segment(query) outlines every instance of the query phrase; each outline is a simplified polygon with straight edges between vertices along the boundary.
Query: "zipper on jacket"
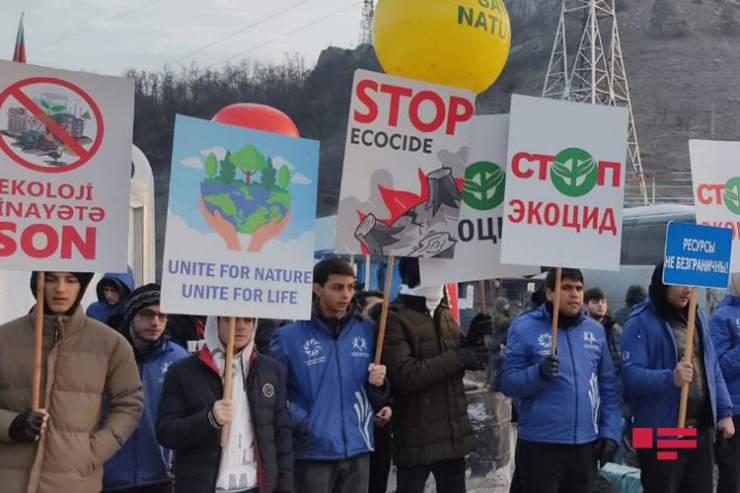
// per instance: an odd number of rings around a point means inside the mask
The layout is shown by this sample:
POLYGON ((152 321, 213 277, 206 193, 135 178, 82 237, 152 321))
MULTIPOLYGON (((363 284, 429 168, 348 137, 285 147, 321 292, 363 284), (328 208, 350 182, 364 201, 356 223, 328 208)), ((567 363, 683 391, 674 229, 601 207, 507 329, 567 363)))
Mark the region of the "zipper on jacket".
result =
MULTIPOLYGON (((458 435, 455 431, 452 420, 452 416, 458 416, 456 399, 454 389, 449 389, 452 384, 451 379, 447 379, 445 383, 445 390, 447 394, 447 410, 449 418, 448 423, 452 439, 453 451, 455 447, 455 440, 458 435), (454 414, 451 408, 454 402, 455 407, 454 414)), ((441 322, 441 303, 435 310, 434 315, 431 315, 428 310, 425 309, 424 314, 432 321, 441 355, 446 351, 445 345, 443 344, 441 322)))
POLYGON ((342 420, 342 431, 344 450, 344 458, 347 459, 348 457, 348 453, 347 438, 345 422, 344 406, 343 387, 343 380, 342 375, 341 366, 339 362, 339 350, 338 337, 334 341, 335 355, 335 359, 337 367, 339 378, 340 407, 340 413, 342 420))
POLYGON ((578 409, 578 390, 576 370, 575 361, 573 354, 571 341, 569 331, 571 329, 566 329, 565 332, 566 338, 568 342, 568 347, 572 365, 572 369, 574 381, 574 398, 575 402, 574 425, 574 444, 577 444, 577 437, 578 409))

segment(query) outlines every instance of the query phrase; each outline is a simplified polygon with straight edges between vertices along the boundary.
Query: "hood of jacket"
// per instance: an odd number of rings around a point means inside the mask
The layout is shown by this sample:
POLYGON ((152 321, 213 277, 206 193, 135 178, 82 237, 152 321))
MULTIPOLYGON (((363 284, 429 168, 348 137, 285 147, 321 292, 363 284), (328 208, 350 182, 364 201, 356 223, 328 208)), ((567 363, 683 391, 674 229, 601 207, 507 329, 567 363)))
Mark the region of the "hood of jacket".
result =
POLYGON ((126 301, 135 287, 133 271, 130 265, 125 273, 105 273, 96 286, 96 293, 99 302, 107 304, 104 293, 104 287, 109 284, 114 284, 119 289, 120 295, 120 299, 118 305, 125 305, 126 301))
MULTIPOLYGON (((74 304, 72 306, 66 313, 66 315, 73 315, 78 307, 79 307, 83 297, 94 275, 93 273, 77 272, 72 272, 77 278, 80 284, 80 290, 74 304)), ((38 271, 33 271, 31 277, 30 282, 30 286, 34 299, 36 296, 38 271)), ((44 313, 51 314, 48 310, 46 303, 44 303, 44 313)))
POLYGON ((688 305, 680 309, 672 305, 667 299, 667 295, 669 287, 663 283, 662 276, 664 263, 660 262, 655 268, 652 275, 651 283, 649 289, 649 298, 655 310, 662 319, 667 321, 676 320, 687 320, 689 311, 688 305))
MULTIPOLYGON (((208 316, 206 319, 204 336, 206 343, 204 348, 210 355, 213 365, 221 378, 224 380, 226 360, 226 346, 221 340, 218 333, 218 316, 208 316)), ((259 320, 255 319, 252 336, 248 344, 241 350, 235 354, 232 363, 232 371, 236 371, 239 365, 239 359, 241 358, 245 369, 249 369, 249 360, 254 348, 254 335, 256 332, 258 321, 259 320)))

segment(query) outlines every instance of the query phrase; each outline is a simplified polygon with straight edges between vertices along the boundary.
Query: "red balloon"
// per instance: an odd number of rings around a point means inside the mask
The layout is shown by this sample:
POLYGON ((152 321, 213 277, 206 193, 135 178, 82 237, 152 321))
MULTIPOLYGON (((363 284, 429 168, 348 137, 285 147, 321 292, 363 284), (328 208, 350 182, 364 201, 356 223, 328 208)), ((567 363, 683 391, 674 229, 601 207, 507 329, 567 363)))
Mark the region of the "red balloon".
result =
POLYGON ((228 106, 220 110, 213 116, 212 121, 280 134, 292 137, 300 137, 299 132, 294 122, 286 114, 279 110, 269 106, 255 103, 237 103, 228 106))

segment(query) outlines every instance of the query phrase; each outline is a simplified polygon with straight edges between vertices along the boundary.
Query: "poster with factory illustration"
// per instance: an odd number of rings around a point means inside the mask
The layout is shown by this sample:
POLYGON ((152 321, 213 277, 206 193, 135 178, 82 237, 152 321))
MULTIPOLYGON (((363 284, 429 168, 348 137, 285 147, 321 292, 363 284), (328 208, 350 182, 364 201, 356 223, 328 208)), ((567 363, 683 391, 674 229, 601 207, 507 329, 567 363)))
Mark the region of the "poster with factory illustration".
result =
POLYGON ((0 269, 93 272, 124 272, 127 264, 131 156, 134 110, 134 82, 129 79, 62 70, 0 60, 0 198, 0 269))
POLYGON ((162 287, 162 309, 170 313, 300 319, 310 318, 319 146, 318 142, 217 123, 178 115, 175 123, 162 287))
POLYGON ((466 162, 466 152, 471 132, 471 122, 474 112, 475 95, 470 91, 357 69, 354 79, 345 149, 335 248, 336 253, 433 258, 453 258, 457 237, 466 162))

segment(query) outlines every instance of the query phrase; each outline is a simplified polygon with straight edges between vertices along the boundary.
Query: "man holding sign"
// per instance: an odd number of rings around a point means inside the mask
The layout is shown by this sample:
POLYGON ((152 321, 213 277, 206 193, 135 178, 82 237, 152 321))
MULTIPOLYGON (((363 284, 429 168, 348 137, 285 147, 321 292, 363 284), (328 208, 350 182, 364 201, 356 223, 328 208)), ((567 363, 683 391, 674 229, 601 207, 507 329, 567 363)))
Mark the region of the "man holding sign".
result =
POLYGON ((524 493, 590 492, 596 479, 597 462, 602 466, 614 458, 621 435, 621 417, 619 389, 604 328, 583 313, 583 277, 580 270, 563 268, 560 287, 557 355, 551 355, 551 332, 556 286, 556 271, 549 271, 546 280, 547 302, 541 307, 514 320, 509 331, 500 386, 504 394, 519 399, 519 439, 517 445, 517 465, 524 493))
MULTIPOLYGON (((102 489, 103 464, 115 454, 138 426, 142 410, 142 387, 133 353, 125 338, 98 321, 85 316, 79 303, 93 274, 73 272, 46 272, 43 277, 43 307, 41 409, 32 409, 31 386, 33 369, 35 308, 27 315, 0 326, 0 483, 3 493, 92 492, 102 489), (108 410, 101 422, 102 406, 105 395, 108 410)), ((38 274, 34 273, 31 279, 32 291, 36 293, 38 274)))
POLYGON ((314 312, 310 321, 299 321, 277 330, 270 347, 271 355, 283 363, 288 370, 288 400, 295 425, 296 489, 297 493, 359 493, 367 491, 369 482, 369 458, 374 446, 373 417, 390 418, 390 408, 384 407, 390 394, 385 380, 386 366, 372 364, 374 347, 372 325, 362 317, 354 302, 355 274, 353 267, 339 257, 321 260, 314 268, 314 312))
POLYGON ((688 339, 692 288, 686 286, 666 285, 663 281, 663 262, 654 269, 649 292, 649 300, 636 307, 625 327, 622 342, 622 376, 625 398, 633 413, 634 428, 676 428, 679 417, 679 388, 688 384, 688 397, 685 412, 685 427, 696 428, 696 447, 678 451, 677 460, 658 460, 654 449, 637 449, 641 472, 641 480, 645 493, 711 492, 713 488, 713 440, 715 427, 727 439, 735 433, 732 419, 733 407, 718 361, 701 312, 696 310, 694 301, 696 329, 692 338, 688 339), (685 354, 688 347, 694 346, 688 359, 685 354))
POLYGON ((233 381, 231 398, 223 398, 227 348, 229 336, 229 318, 211 316, 206 319, 205 336, 206 344, 199 354, 191 356, 173 365, 166 375, 159 410, 157 436, 161 444, 175 452, 175 489, 176 493, 227 492, 251 493, 266 492, 287 492, 293 490, 292 426, 287 406, 285 375, 278 362, 255 351, 253 338, 257 321, 251 318, 236 318, 233 338, 234 356, 231 369, 233 381), (224 449, 219 446, 220 431, 228 425, 229 441, 224 449))

